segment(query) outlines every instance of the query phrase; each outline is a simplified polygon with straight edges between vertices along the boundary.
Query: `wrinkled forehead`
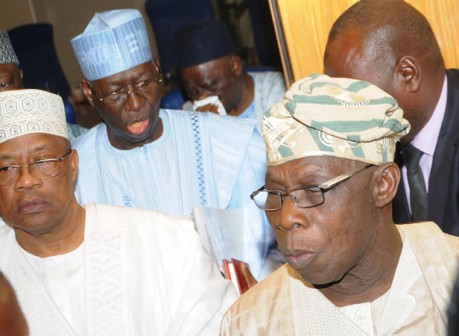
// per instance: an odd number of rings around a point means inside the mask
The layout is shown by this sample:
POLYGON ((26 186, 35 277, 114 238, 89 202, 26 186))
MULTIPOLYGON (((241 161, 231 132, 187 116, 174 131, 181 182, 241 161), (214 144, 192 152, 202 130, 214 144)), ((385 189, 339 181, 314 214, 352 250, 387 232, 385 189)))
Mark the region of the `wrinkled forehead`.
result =
POLYGON ((0 64, 0 75, 5 74, 5 73, 12 74, 16 73, 19 69, 19 67, 17 64, 13 63, 7 63, 5 64, 0 64))
POLYGON ((359 165, 363 165, 364 163, 354 160, 331 156, 306 156, 275 165, 271 165, 267 167, 266 177, 266 181, 274 180, 277 182, 281 182, 292 177, 300 179, 310 176, 329 176, 349 170, 359 165))
POLYGON ((206 76, 210 76, 219 77, 219 79, 223 80, 223 75, 229 70, 230 56, 225 56, 212 60, 199 64, 183 68, 180 71, 181 76, 186 78, 192 75, 197 76, 205 77, 206 76))
POLYGON ((106 85, 115 85, 121 83, 135 83, 145 78, 158 77, 159 73, 158 69, 149 61, 112 75, 99 79, 91 81, 87 81, 92 85, 98 87, 102 87, 106 85))
POLYGON ((27 134, 10 139, 0 143, 0 159, 12 157, 16 156, 31 155, 44 151, 65 151, 71 147, 70 141, 63 137, 55 135, 43 133, 30 133, 32 134, 27 134))

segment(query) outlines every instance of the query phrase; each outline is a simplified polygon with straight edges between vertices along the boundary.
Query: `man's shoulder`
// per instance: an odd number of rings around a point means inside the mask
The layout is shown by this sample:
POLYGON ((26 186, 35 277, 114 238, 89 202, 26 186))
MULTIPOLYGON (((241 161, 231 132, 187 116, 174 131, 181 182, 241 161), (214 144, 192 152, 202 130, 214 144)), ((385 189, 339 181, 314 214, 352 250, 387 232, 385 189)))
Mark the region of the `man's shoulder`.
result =
POLYGON ((446 70, 446 72, 449 76, 453 76, 459 79, 459 68, 450 68, 446 70))
POLYGON ((251 288, 239 298, 231 308, 231 310, 239 312, 248 309, 253 309, 257 310, 270 309, 273 303, 286 294, 290 293, 289 277, 291 277, 288 265, 283 265, 256 285, 251 288))
POLYGON ((266 71, 248 71, 248 75, 249 74, 254 78, 258 79, 273 80, 280 80, 284 81, 284 78, 282 72, 276 71, 264 70, 266 71))
POLYGON ((435 222, 420 222, 418 223, 413 223, 398 225, 396 225, 399 231, 404 233, 405 238, 406 236, 412 245, 419 246, 418 250, 424 253, 429 253, 429 251, 444 252, 446 256, 450 256, 454 259, 454 255, 459 255, 459 237, 454 236, 443 232, 435 222))
POLYGON ((2 258, 2 257, 8 253, 7 249, 6 248, 9 240, 11 242, 11 238, 15 236, 14 230, 7 225, 0 218, 0 263, 2 258))
POLYGON ((10 235, 13 231, 9 226, 4 223, 4 222, 0 217, 0 241, 1 241, 10 235))
POLYGON ((449 93, 454 92, 458 92, 459 90, 459 69, 455 68, 450 68, 452 69, 447 69, 446 72, 448 87, 448 91, 449 93))
POLYGON ((192 216, 176 216, 167 214, 163 212, 148 209, 128 207, 112 205, 102 204, 94 204, 94 210, 98 215, 102 214, 105 216, 109 215, 116 218, 145 218, 145 220, 153 220, 174 222, 179 221, 189 221, 192 216))
MULTIPOLYGON (((225 115, 220 115, 213 113, 187 111, 173 110, 162 110, 162 115, 167 114, 170 129, 176 129, 185 124, 187 127, 191 127, 196 134, 200 134, 202 140, 207 141, 208 139, 211 146, 216 142, 231 144, 235 148, 243 148, 244 150, 250 145, 254 143, 258 144, 260 143, 264 144, 261 134, 257 131, 256 120, 241 118, 225 115)), ((189 139, 184 140, 189 141, 189 139)))
POLYGON ((250 334, 276 335, 293 332, 293 314, 292 297, 290 283, 289 267, 284 265, 266 278, 243 294, 227 311, 224 316, 222 323, 222 331, 224 335, 237 334, 243 333, 250 334))
POLYGON ((260 90, 261 88, 279 91, 280 90, 284 91, 288 89, 285 84, 284 76, 281 72, 275 71, 257 71, 253 72, 247 72, 253 79, 255 87, 255 90, 260 90))
POLYGON ((256 124, 255 120, 241 118, 225 115, 219 115, 215 113, 177 110, 163 109, 165 110, 161 110, 161 115, 167 115, 171 124, 171 127, 173 127, 175 122, 186 120, 189 123, 198 122, 211 123, 213 127, 219 129, 223 129, 229 126, 246 128, 252 130, 256 124))
POLYGON ((78 150, 83 148, 86 150, 91 149, 95 150, 94 143, 98 132, 99 132, 100 128, 104 128, 106 126, 105 125, 101 123, 93 127, 86 132, 82 134, 77 138, 72 141, 72 147, 78 150))
POLYGON ((175 216, 164 213, 160 211, 149 210, 149 209, 134 208, 119 206, 100 204, 93 204, 95 203, 86 205, 86 210, 96 215, 96 219, 101 222, 96 224, 100 227, 113 228, 124 228, 128 227, 151 228, 160 229, 160 231, 165 224, 169 228, 181 229, 192 228, 194 231, 194 225, 190 216, 175 216), (108 223, 105 226, 104 223, 108 223), (103 226, 99 226, 100 223, 103 226))

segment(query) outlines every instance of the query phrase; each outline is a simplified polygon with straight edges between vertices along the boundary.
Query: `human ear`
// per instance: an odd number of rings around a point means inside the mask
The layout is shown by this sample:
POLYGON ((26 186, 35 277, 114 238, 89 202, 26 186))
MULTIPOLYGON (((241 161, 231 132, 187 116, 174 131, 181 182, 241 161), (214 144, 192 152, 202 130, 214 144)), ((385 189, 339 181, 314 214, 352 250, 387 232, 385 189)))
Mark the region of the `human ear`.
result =
POLYGON ((91 106, 92 107, 94 107, 94 103, 93 96, 89 87, 89 85, 86 79, 81 79, 80 82, 80 86, 83 92, 91 106))
POLYGON ((77 178, 78 172, 79 163, 79 159, 78 152, 74 149, 73 148, 73 152, 70 158, 70 165, 72 173, 72 180, 75 184, 77 178))
POLYGON ((397 191, 400 180, 400 170, 398 166, 393 162, 389 162, 378 167, 375 173, 375 180, 376 180, 374 193, 375 205, 379 208, 385 207, 387 205, 393 200, 397 191))
POLYGON ((422 79, 422 73, 421 68, 419 64, 415 58, 410 56, 403 56, 398 62, 396 68, 397 73, 402 81, 404 86, 408 92, 416 92, 420 90, 422 79))
POLYGON ((239 56, 235 55, 231 55, 229 61, 230 68, 231 72, 235 74, 236 76, 240 76, 242 73, 242 62, 239 56))

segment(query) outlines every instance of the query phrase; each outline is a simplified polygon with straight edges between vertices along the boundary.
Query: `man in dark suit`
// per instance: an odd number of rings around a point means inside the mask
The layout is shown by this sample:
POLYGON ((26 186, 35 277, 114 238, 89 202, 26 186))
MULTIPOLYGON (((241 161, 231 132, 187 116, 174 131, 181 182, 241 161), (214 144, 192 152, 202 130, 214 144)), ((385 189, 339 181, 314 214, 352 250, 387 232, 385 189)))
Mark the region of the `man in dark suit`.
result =
POLYGON ((381 88, 397 99, 411 125, 411 132, 401 140, 398 162, 402 169, 403 182, 399 186, 393 209, 395 223, 405 223, 423 220, 431 220, 437 223, 443 231, 459 236, 459 159, 457 146, 459 138, 459 69, 446 69, 438 43, 428 22, 422 14, 409 4, 401 0, 361 0, 345 11, 335 22, 330 31, 324 57, 324 66, 327 74, 336 77, 347 77, 369 81, 381 88), (411 163, 410 159, 417 157, 417 162, 411 163))

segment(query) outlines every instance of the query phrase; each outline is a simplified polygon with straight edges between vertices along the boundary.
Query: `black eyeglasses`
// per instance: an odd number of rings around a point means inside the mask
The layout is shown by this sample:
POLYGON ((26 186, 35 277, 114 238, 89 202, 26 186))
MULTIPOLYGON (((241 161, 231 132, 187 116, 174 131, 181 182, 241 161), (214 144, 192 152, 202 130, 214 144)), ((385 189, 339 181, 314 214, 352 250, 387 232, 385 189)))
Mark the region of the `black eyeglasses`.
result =
POLYGON ((86 81, 90 90, 92 94, 99 102, 103 102, 110 106, 114 106, 123 105, 127 100, 130 94, 134 92, 138 95, 144 97, 149 94, 159 92, 160 88, 158 84, 163 82, 163 76, 158 63, 156 59, 152 60, 155 63, 158 74, 158 79, 150 78, 134 84, 131 84, 118 90, 112 92, 108 94, 101 96, 96 93, 88 81, 86 81), (132 86, 133 88, 129 90, 127 87, 132 86))
POLYGON ((70 149, 68 153, 61 157, 57 158, 44 159, 36 161, 26 165, 9 165, 0 167, 0 186, 3 186, 13 184, 18 180, 19 176, 19 172, 21 168, 28 168, 30 174, 36 178, 50 178, 54 177, 58 175, 62 172, 61 163, 71 155, 74 152, 70 149))
POLYGON ((340 175, 317 186, 309 186, 300 188, 293 190, 288 193, 282 193, 279 191, 271 190, 267 190, 265 185, 250 195, 251 198, 255 203, 259 209, 270 212, 279 210, 282 206, 282 204, 286 197, 289 196, 295 205, 300 208, 308 208, 317 206, 325 202, 324 193, 334 188, 361 172, 374 165, 369 164, 364 167, 356 171, 340 175))

